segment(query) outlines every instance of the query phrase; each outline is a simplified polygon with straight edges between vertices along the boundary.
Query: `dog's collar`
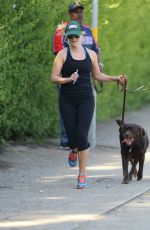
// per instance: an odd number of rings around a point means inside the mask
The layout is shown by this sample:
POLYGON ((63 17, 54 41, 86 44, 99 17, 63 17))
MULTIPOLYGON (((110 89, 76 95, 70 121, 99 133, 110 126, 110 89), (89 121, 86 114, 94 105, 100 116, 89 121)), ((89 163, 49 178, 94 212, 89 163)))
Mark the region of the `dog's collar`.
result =
POLYGON ((121 122, 120 127, 120 129, 123 129, 125 127, 125 123, 123 122, 121 122))

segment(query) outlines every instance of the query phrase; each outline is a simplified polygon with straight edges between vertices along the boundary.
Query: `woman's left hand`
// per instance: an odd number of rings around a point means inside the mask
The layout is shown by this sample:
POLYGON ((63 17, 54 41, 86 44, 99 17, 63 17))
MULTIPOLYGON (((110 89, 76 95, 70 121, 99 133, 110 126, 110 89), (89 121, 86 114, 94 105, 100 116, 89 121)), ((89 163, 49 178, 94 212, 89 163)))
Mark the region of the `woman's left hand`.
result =
POLYGON ((124 86, 127 84, 127 80, 126 76, 122 75, 121 75, 117 77, 118 80, 121 85, 124 86))

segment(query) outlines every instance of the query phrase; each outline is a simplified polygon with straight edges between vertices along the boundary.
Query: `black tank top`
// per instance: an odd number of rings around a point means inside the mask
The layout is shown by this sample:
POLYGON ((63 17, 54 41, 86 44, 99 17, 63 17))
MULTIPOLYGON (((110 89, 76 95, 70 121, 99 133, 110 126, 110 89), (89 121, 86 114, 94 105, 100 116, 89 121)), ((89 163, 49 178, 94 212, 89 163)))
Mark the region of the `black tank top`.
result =
POLYGON ((65 77, 70 77, 72 73, 77 71, 78 68, 78 73, 79 77, 74 85, 73 82, 62 84, 61 87, 60 92, 64 92, 83 91, 87 92, 88 91, 92 92, 91 74, 92 66, 92 62, 90 57, 86 49, 86 48, 83 47, 85 51, 85 59, 81 60, 77 60, 72 58, 70 51, 70 49, 68 46, 67 51, 67 55, 66 60, 63 65, 62 72, 61 70, 62 76, 62 77, 67 78, 65 77))

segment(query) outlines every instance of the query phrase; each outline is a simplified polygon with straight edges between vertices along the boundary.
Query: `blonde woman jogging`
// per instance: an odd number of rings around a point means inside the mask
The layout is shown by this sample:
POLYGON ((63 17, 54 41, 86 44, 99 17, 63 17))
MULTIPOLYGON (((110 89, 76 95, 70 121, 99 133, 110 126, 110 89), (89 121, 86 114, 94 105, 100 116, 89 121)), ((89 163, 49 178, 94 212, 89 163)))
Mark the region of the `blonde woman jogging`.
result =
POLYGON ((76 188, 81 189, 87 187, 86 169, 89 150, 88 135, 89 130, 93 115, 95 103, 93 93, 91 81, 91 75, 97 80, 103 82, 118 82, 124 85, 126 78, 122 75, 117 77, 109 76, 105 74, 100 72, 96 53, 93 51, 83 47, 81 41, 82 37, 82 33, 80 24, 76 21, 71 21, 67 26, 65 31, 65 35, 69 45, 69 47, 61 50, 57 55, 54 61, 52 73, 51 77, 51 81, 58 84, 61 84, 59 99, 59 106, 69 141, 69 147, 74 150, 69 154, 68 160, 71 167, 75 167, 78 158, 79 162, 79 172, 77 186, 76 188))

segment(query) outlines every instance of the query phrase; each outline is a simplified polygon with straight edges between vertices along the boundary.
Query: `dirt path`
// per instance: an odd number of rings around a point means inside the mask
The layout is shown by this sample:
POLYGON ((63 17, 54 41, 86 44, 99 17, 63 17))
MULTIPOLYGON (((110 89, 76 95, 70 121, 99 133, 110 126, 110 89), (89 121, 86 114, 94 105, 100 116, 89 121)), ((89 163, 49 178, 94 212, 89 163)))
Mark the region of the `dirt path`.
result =
MULTIPOLYGON (((120 152, 119 147, 115 148, 98 148, 90 153, 88 168, 88 181, 89 187, 84 190, 79 190, 75 189, 78 169, 69 167, 67 163, 67 158, 68 152, 64 152, 53 146, 15 146, 17 147, 8 146, 3 154, 0 154, 0 229, 8 230, 66 230, 81 229, 91 230, 95 229, 106 230, 116 230, 120 229, 131 230, 149 230, 150 195, 148 191, 138 198, 120 207, 109 213, 107 212, 112 209, 134 197, 138 194, 147 190, 150 188, 150 148, 146 155, 146 162, 144 170, 144 179, 140 182, 135 180, 128 185, 121 185, 122 175, 120 152)), ((113 128, 108 121, 105 127, 105 131, 107 130, 107 140, 106 137, 106 132, 103 132, 104 139, 98 134, 99 144, 106 142, 114 144, 118 134, 118 130, 111 132, 113 128)), ((150 128, 149 119, 147 118, 150 108, 145 108, 143 114, 141 111, 135 116, 129 115, 131 119, 139 120, 139 113, 149 134, 150 128)), ((101 123, 98 127, 104 130, 101 123)))
POLYGON ((144 179, 140 182, 134 181, 128 185, 121 185, 122 173, 119 149, 97 149, 91 152, 89 161, 88 172, 89 177, 88 181, 89 187, 85 190, 75 190, 76 182, 77 168, 70 169, 66 162, 67 154, 57 148, 47 147, 28 147, 18 146, 16 147, 9 147, 4 155, 1 156, 1 160, 6 163, 6 168, 0 169, 0 229, 31 229, 42 230, 57 229, 68 230, 76 228, 83 229, 83 223, 86 223, 87 229, 93 229, 92 224, 99 224, 99 220, 103 224, 104 213, 110 209, 127 200, 150 186, 150 169, 149 165, 150 155, 148 152, 145 168, 144 179), (101 182, 96 182, 98 178, 101 182))

